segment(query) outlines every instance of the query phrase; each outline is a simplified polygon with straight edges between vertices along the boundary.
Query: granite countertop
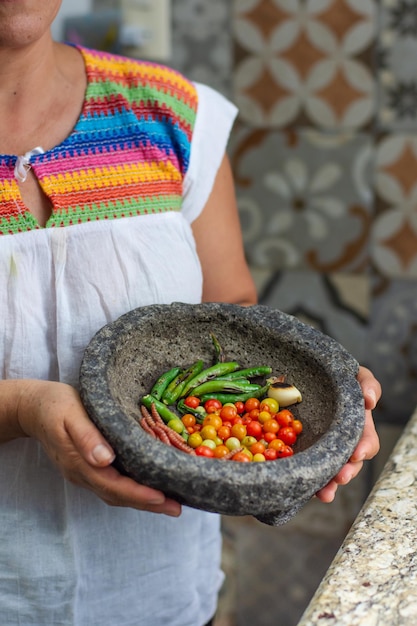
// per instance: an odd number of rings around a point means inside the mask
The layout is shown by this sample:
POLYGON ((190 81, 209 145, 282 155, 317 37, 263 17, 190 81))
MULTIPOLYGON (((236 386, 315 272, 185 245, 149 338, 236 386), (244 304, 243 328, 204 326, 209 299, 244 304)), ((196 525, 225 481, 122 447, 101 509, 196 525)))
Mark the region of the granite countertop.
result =
POLYGON ((300 621, 297 626, 417 626, 417 409, 404 430, 373 489, 300 621))

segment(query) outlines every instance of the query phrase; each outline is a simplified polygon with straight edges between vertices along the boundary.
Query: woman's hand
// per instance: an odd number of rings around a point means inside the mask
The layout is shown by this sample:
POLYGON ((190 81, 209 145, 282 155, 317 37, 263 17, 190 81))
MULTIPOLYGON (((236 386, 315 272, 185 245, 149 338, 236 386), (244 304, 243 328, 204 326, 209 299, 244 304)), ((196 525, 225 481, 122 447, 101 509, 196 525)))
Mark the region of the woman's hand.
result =
POLYGON ((362 436, 356 448, 348 462, 331 481, 316 494, 319 499, 324 502, 332 502, 334 498, 339 485, 344 485, 357 476, 361 469, 365 460, 371 459, 379 452, 379 439, 376 432, 372 416, 372 411, 376 406, 381 396, 381 386, 370 371, 366 368, 361 366, 357 377, 362 389, 365 403, 365 424, 362 436))
POLYGON ((181 513, 180 504, 165 497, 162 492, 137 483, 131 479, 120 474, 111 464, 115 456, 112 449, 88 417, 77 392, 73 387, 62 383, 32 380, 26 381, 20 395, 17 412, 21 433, 39 440, 50 458, 57 466, 65 478, 74 484, 90 490, 109 505, 127 507, 175 516, 181 513))

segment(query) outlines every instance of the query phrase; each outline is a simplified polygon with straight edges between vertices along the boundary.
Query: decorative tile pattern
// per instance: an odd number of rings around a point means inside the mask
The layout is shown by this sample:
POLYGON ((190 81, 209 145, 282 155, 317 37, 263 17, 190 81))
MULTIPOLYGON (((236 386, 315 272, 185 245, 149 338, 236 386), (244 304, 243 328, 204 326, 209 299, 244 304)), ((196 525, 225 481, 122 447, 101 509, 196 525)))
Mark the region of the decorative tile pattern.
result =
POLYGON ((358 129, 368 124, 374 114, 375 82, 369 66, 376 33, 376 0, 312 0, 305 2, 298 0, 234 0, 235 71, 234 78, 235 99, 241 110, 242 118, 249 124, 259 127, 282 127, 304 123, 330 129, 358 129))
POLYGON ((261 293, 260 298, 261 303, 284 311, 295 316, 304 322, 310 324, 338 341, 347 348, 360 363, 364 364, 368 361, 367 346, 367 321, 369 306, 369 281, 365 275, 346 275, 342 274, 324 275, 318 273, 298 271, 287 271, 275 275, 261 293))
POLYGON ((232 68, 231 8, 230 3, 219 0, 173 0, 172 5, 172 58, 168 64, 184 73, 190 79, 207 84, 221 92, 227 97, 231 98, 232 68))
POLYGON ((234 135, 232 145, 232 159, 247 256, 252 266, 279 269, 309 268, 322 272, 346 271, 353 272, 364 271, 367 263, 367 251, 372 213, 372 145, 367 134, 339 134, 327 135, 311 130, 292 132, 253 130, 241 127, 234 135))
POLYGON ((377 120, 379 127, 388 130, 415 130, 417 126, 417 67, 415 61, 417 54, 417 12, 415 2, 411 0, 381 0, 379 21, 377 65, 377 79, 379 91, 379 99, 377 109, 377 120))
POLYGON ((383 139, 377 146, 376 153, 376 169, 375 186, 378 202, 378 211, 372 227, 371 257, 378 271, 388 277, 417 278, 417 134, 392 134, 383 139))

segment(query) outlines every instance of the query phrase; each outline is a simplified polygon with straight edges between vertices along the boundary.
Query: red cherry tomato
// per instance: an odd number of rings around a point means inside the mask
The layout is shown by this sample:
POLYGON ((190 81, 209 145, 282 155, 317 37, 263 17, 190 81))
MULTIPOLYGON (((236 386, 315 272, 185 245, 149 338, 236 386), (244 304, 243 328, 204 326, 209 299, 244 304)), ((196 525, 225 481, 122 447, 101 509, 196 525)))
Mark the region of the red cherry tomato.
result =
POLYGON ((281 427, 288 426, 292 426, 292 424, 294 420, 293 414, 287 409, 281 409, 277 414, 276 412, 275 418, 278 422, 281 427))
POLYGON ((284 443, 288 445, 292 445, 296 442, 297 438, 297 436, 293 428, 289 426, 287 426, 279 429, 278 436, 284 443))
POLYGON ((251 398, 245 401, 245 410, 248 412, 252 411, 254 409, 259 409, 260 403, 260 401, 256 398, 251 398))
POLYGON ((239 401, 238 400, 235 404, 238 414, 240 414, 244 413, 245 409, 245 406, 243 402, 239 401))
POLYGON ((184 404, 190 408, 197 408, 200 404, 200 399, 197 397, 193 396, 189 396, 185 398, 184 403, 184 404))
POLYGON ((265 459, 268 461, 270 460, 274 460, 278 458, 278 454, 277 451, 272 448, 266 448, 264 452, 265 459))
POLYGON ((200 445, 194 450, 196 455, 211 458, 215 457, 214 456, 214 451, 210 448, 204 445, 200 445))
POLYGON ((247 426, 247 435, 252 436, 258 439, 262 437, 263 433, 263 429, 261 424, 257 421, 251 421, 247 426))
POLYGON ((204 403, 204 408, 207 414, 208 413, 213 413, 221 409, 222 407, 222 403, 218 400, 213 398, 208 400, 204 403))
POLYGON ((291 456, 295 453, 294 452, 291 446, 287 445, 285 445, 283 449, 279 451, 277 451, 278 458, 282 458, 291 456))

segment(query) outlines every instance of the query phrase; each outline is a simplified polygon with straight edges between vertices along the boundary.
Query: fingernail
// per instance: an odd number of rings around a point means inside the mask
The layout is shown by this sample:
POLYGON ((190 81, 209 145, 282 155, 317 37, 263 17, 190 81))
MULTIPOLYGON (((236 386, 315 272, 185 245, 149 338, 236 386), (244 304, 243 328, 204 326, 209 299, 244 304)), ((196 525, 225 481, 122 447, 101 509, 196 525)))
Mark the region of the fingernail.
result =
POLYGON ((113 451, 103 444, 99 444, 92 450, 92 455, 95 461, 99 464, 109 463, 113 461, 115 457, 113 451))

